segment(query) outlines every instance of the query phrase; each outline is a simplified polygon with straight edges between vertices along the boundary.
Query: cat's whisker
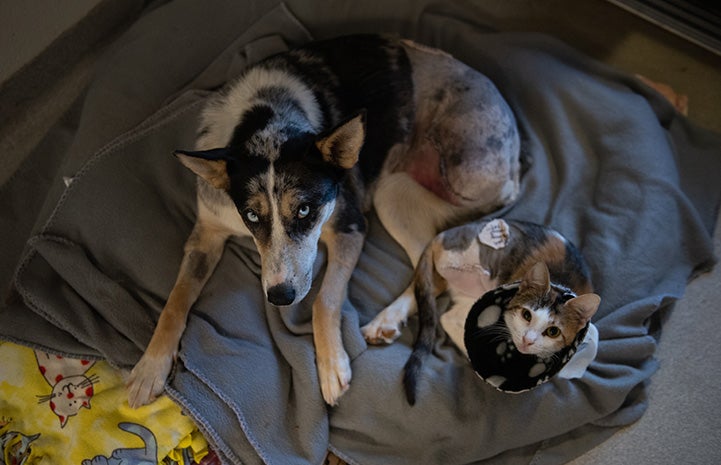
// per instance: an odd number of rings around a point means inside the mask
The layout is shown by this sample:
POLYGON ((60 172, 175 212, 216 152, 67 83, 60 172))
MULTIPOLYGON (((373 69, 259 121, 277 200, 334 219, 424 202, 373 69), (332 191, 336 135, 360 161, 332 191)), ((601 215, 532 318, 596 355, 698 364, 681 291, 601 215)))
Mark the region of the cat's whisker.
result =
POLYGON ((495 343, 498 342, 498 343, 503 342, 505 342, 509 339, 504 335, 498 335, 496 336, 491 338, 490 341, 491 342, 495 343))
POLYGON ((484 334, 488 335, 490 337, 495 341, 504 341, 510 338, 509 332, 503 328, 496 328, 491 330, 487 330, 484 334))
POLYGON ((82 382, 78 384, 78 387, 85 388, 89 387, 98 382, 99 380, 99 376, 95 374, 88 376, 82 382))

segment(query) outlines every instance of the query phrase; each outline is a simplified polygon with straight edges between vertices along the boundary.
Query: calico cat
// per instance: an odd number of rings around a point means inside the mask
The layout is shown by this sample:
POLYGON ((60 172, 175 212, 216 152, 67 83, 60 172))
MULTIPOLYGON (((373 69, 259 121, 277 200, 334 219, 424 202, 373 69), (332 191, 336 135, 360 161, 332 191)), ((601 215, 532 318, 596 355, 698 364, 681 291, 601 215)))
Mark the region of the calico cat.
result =
POLYGON ((575 246, 554 230, 532 223, 518 221, 490 220, 470 223, 444 231, 429 244, 419 262, 414 275, 415 295, 418 306, 419 324, 418 336, 404 370, 404 388, 409 404, 415 405, 417 382, 424 360, 432 350, 438 332, 441 316, 435 299, 444 292, 448 292, 452 302, 447 313, 443 315, 443 326, 458 347, 464 350, 464 325, 474 303, 485 294, 503 284, 518 282, 518 290, 503 311, 504 330, 509 333, 498 337, 507 337, 521 354, 549 357, 573 342, 577 335, 588 323, 600 304, 600 297, 594 294, 587 266, 575 246))

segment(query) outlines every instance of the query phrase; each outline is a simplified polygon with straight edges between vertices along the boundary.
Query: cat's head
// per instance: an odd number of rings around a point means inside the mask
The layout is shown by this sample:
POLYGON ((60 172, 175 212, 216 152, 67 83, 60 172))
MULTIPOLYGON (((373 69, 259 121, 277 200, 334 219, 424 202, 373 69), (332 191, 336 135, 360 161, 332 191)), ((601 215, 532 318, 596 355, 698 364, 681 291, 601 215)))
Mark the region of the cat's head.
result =
POLYGON ((571 344, 580 330, 585 327, 597 310, 601 299, 597 294, 589 293, 565 300, 562 293, 552 287, 548 269, 545 263, 539 262, 528 271, 520 282, 518 291, 510 302, 504 314, 504 320, 516 347, 521 353, 547 357, 571 344))
POLYGON ((39 402, 48 402, 52 411, 57 415, 62 427, 66 426, 69 417, 77 415, 81 408, 91 409, 90 402, 94 394, 93 384, 97 381, 97 377, 93 376, 89 377, 82 375, 76 375, 61 379, 53 387, 52 393, 47 396, 40 396, 39 402))

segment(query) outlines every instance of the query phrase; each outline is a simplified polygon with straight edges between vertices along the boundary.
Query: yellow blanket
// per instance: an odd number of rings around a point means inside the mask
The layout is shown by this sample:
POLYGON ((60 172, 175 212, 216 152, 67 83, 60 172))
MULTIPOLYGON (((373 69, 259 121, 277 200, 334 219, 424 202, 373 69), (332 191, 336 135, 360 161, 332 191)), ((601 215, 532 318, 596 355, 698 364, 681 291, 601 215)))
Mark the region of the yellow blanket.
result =
POLYGON ((119 372, 105 362, 66 358, 6 342, 0 343, 0 465, 46 464, 50 465, 71 464, 94 465, 120 463, 147 464, 151 463, 182 464, 199 463, 208 451, 207 443, 191 419, 183 414, 178 406, 165 395, 146 407, 132 409, 127 405, 124 383, 119 372))

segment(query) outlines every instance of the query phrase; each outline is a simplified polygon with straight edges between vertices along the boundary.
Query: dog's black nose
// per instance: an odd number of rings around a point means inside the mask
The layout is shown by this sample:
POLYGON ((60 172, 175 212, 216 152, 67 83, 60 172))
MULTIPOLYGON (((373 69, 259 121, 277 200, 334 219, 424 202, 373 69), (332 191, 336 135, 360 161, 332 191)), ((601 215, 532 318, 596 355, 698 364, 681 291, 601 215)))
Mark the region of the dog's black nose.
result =
POLYGON ((278 284, 268 289, 267 296, 269 302, 274 305, 281 306, 289 305, 294 301, 295 297, 295 291, 290 285, 286 284, 278 284))

